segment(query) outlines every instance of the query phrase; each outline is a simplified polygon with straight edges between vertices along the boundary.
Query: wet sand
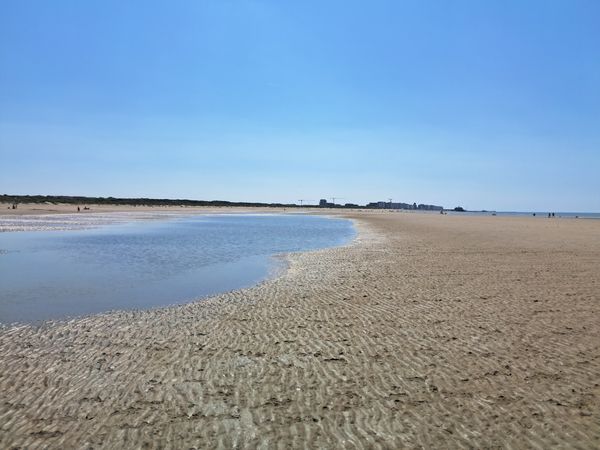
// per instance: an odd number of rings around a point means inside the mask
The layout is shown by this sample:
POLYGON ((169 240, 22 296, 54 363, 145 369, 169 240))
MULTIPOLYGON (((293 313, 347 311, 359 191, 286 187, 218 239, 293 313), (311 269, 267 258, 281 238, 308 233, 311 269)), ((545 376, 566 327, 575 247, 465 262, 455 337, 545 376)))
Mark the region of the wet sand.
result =
MULTIPOLYGON (((108 204, 98 205, 91 204, 87 205, 42 203, 19 204, 17 209, 11 209, 11 204, 3 203, 0 202, 0 215, 20 216, 50 214, 75 214, 86 215, 98 213, 113 213, 117 212, 132 213, 201 213, 208 212, 213 213, 252 212, 256 213, 261 212, 287 212, 301 210, 298 208, 268 207, 206 206, 207 207, 194 206, 139 206, 135 207, 130 205, 112 205, 108 204), (80 212, 77 211, 77 206, 80 206, 80 212), (83 209, 86 206, 90 208, 87 210, 83 209)), ((303 208, 302 211, 314 211, 318 212, 323 210, 316 208, 303 208)))
POLYGON ((341 213, 356 220, 360 235, 351 246, 289 256, 289 271, 256 287, 181 306, 148 311, 111 313, 64 323, 0 330, 0 448, 236 448, 600 448, 600 220, 442 216, 437 214, 341 213))
POLYGON ((273 214, 322 213, 322 210, 315 208, 258 207, 254 208, 244 207, 217 207, 213 206, 201 207, 169 206, 142 206, 136 207, 124 205, 91 205, 89 210, 82 209, 77 211, 77 205, 65 204, 20 204, 17 210, 6 208, 6 204, 0 203, 0 232, 29 231, 79 230, 99 227, 112 224, 137 221, 160 220, 174 219, 188 215, 209 214, 273 214))

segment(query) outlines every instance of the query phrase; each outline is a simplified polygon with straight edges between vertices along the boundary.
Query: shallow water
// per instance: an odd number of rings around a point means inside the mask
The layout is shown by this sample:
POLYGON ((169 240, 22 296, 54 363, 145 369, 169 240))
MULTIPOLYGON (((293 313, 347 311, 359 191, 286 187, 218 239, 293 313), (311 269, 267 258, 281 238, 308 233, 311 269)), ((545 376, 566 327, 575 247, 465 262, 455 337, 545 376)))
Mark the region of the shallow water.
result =
POLYGON ((144 211, 142 212, 125 212, 56 214, 11 215, 4 215, 0 214, 0 232, 27 231, 85 230, 113 224, 124 224, 132 221, 147 220, 155 220, 181 217, 185 214, 179 213, 162 211, 152 212, 144 211))
POLYGON ((0 323, 30 322, 71 317, 118 309, 148 308, 173 304, 252 285, 266 278, 279 267, 273 255, 341 245, 349 241, 355 234, 351 221, 302 215, 204 215, 162 221, 138 222, 106 226, 90 230, 37 232, 0 233, 0 323))

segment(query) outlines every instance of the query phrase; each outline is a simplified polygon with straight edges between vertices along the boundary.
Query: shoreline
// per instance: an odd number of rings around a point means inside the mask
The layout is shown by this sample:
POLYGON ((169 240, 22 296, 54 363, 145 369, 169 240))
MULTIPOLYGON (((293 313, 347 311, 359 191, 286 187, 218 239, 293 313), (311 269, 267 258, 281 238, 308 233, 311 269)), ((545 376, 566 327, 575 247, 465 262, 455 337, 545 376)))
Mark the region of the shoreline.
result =
POLYGON ((200 301, 152 310, 103 314, 41 328, 22 327, 0 332, 0 446, 97 447, 239 446, 333 447, 346 445, 392 447, 527 447, 570 446, 592 447, 600 445, 600 389, 597 378, 600 368, 600 306, 597 300, 600 293, 600 232, 596 221, 542 221, 526 218, 470 218, 445 216, 342 212, 335 215, 355 220, 357 236, 345 246, 289 255, 290 268, 274 280, 200 301))
POLYGON ((62 211, 38 213, 30 209, 21 214, 16 213, 4 215, 0 213, 0 233, 7 232, 72 231, 92 229, 108 226, 144 221, 163 220, 175 220, 196 215, 218 216, 223 215, 262 215, 285 214, 293 215, 304 214, 318 215, 309 210, 297 211, 289 211, 285 209, 271 211, 263 209, 252 210, 247 208, 232 209, 210 208, 187 209, 183 208, 175 209, 150 209, 140 211, 139 208, 124 207, 118 210, 107 209, 103 211, 88 211, 81 213, 69 211, 62 211), (16 226, 10 222, 17 222, 16 226))
MULTIPOLYGON (((189 303, 202 302, 235 291, 248 289, 273 280, 283 275, 289 269, 291 256, 297 253, 309 253, 314 251, 353 245, 359 235, 356 225, 356 221, 351 219, 344 219, 352 228, 352 236, 342 243, 333 242, 319 249, 309 249, 291 252, 284 252, 254 256, 264 259, 264 274, 250 283, 236 283, 237 287, 233 286, 219 292, 208 293, 182 297, 172 302, 166 302, 161 305, 131 308, 124 304, 123 307, 80 314, 66 315, 62 317, 10 322, 0 322, 0 330, 6 330, 16 327, 31 326, 35 328, 45 328, 84 319, 93 319, 94 316, 132 311, 143 312, 181 306, 189 303)), ((66 232, 81 231, 133 224, 137 222, 151 220, 167 222, 173 220, 184 219, 188 217, 235 216, 250 214, 254 216, 288 215, 287 212, 273 212, 269 213, 255 212, 236 212, 224 211, 219 213, 194 211, 186 213, 163 216, 153 215, 149 217, 132 216, 109 222, 97 223, 92 226, 84 228, 72 227, 48 230, 49 229, 34 228, 24 231, 20 229, 5 231, 7 233, 16 233, 27 232, 32 233, 54 231, 66 232)), ((213 263, 202 268, 214 271, 216 266, 239 262, 248 257, 240 257, 239 259, 225 263, 213 263)), ((338 216, 304 213, 302 214, 317 217, 322 217, 333 220, 339 220, 343 218, 338 216)))
POLYGON ((83 216, 94 213, 109 213, 122 212, 145 213, 180 213, 211 212, 218 213, 224 211, 255 212, 305 211, 324 210, 321 208, 310 208, 260 207, 224 206, 147 206, 117 205, 103 204, 101 205, 89 204, 89 210, 84 210, 81 204, 81 211, 77 212, 77 205, 73 204, 54 204, 50 205, 30 204, 19 204, 18 208, 14 210, 7 208, 1 208, 4 204, 0 203, 0 216, 54 215, 67 214, 78 214, 83 216))

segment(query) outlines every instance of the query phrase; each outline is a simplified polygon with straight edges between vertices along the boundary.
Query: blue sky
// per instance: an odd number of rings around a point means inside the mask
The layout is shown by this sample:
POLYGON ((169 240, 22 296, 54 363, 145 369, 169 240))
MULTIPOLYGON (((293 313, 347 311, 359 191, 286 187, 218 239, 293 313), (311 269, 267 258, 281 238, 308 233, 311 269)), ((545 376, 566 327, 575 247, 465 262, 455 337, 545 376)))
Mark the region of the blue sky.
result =
POLYGON ((600 211, 600 1, 583 1, 259 1, 56 1, 4 0, 0 2, 0 193, 129 196, 288 202, 334 196, 360 203, 391 198, 401 201, 504 210, 600 211))

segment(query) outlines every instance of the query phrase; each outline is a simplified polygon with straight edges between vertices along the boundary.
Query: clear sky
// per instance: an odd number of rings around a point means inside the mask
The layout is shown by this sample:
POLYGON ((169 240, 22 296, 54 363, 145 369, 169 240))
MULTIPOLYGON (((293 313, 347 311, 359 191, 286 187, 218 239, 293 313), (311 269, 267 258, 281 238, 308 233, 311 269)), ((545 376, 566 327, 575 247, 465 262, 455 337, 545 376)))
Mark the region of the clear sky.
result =
POLYGON ((596 0, 486 1, 340 1, 223 0, 157 1, 1 0, 0 11, 0 193, 127 196, 291 202, 337 196, 341 202, 400 201, 503 210, 600 211, 600 2, 596 0))

